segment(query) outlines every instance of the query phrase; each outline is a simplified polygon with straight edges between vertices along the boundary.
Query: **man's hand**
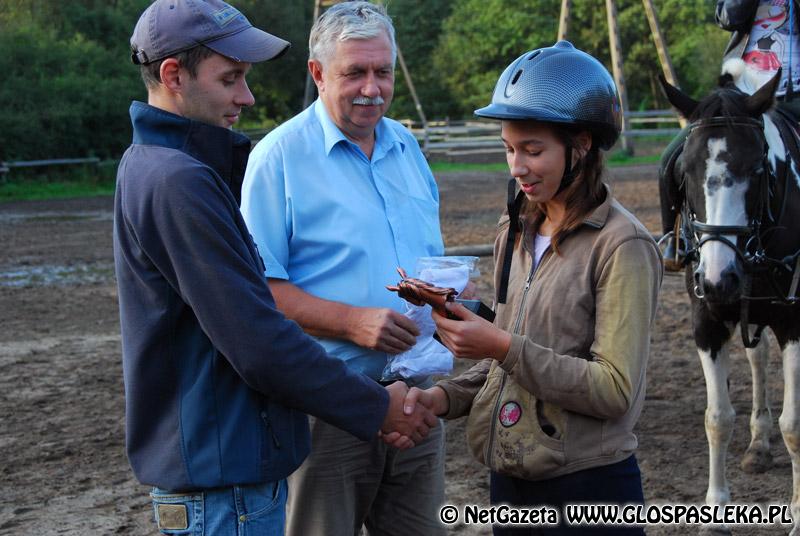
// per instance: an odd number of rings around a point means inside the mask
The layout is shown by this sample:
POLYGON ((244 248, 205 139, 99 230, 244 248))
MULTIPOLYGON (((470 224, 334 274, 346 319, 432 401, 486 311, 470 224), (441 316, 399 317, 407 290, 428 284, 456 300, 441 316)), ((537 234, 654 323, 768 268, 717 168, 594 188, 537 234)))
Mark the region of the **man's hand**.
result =
POLYGON ((442 342, 457 358, 482 359, 490 357, 502 362, 510 348, 511 340, 511 335, 507 332, 496 327, 491 323, 468 310, 463 305, 456 303, 447 303, 446 307, 449 312, 461 320, 455 320, 447 319, 434 311, 432 317, 437 326, 437 332, 442 342))
POLYGON ((427 436, 430 429, 438 425, 438 419, 426 406, 420 403, 410 404, 405 399, 410 389, 402 382, 396 382, 386 387, 390 397, 389 407, 381 429, 381 433, 384 441, 400 449, 410 448, 419 443, 427 436))
POLYGON ((348 339, 360 346, 394 355, 407 351, 416 343, 416 338, 420 333, 417 324, 402 314, 387 308, 373 308, 353 307, 348 314, 348 339))

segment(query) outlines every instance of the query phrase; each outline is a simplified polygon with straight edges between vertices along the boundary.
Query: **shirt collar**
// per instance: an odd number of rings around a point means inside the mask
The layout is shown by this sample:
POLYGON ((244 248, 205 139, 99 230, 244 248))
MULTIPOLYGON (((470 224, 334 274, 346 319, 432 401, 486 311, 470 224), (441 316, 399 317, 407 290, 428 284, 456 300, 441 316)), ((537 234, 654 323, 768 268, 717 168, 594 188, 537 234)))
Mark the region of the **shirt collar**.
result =
MULTIPOLYGON (((347 138, 331 118, 323 102, 318 98, 313 104, 314 112, 323 130, 325 151, 328 156, 335 145, 343 142, 354 145, 357 145, 347 138)), ((393 129, 388 127, 386 118, 382 118, 376 126, 376 140, 375 149, 373 152, 373 159, 379 158, 388 153, 396 143, 402 152, 405 150, 405 143, 397 134, 393 129)))

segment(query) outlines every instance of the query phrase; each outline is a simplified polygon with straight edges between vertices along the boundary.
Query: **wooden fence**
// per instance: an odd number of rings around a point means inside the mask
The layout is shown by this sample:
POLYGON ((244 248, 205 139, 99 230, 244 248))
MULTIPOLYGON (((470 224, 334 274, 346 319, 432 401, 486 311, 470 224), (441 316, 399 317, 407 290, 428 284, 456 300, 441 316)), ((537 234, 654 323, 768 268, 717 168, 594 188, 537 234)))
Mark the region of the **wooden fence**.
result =
POLYGON ((98 166, 100 163, 100 159, 96 157, 90 157, 86 158, 65 158, 41 160, 0 162, 0 182, 4 182, 8 173, 15 168, 25 168, 51 166, 74 165, 89 165, 98 166))
MULTIPOLYGON (((426 155, 430 157, 441 156, 456 159, 463 156, 502 153, 504 148, 500 138, 500 121, 476 120, 428 122, 427 133, 420 123, 410 120, 401 121, 415 136, 426 155)), ((628 121, 632 128, 625 133, 627 137, 673 136, 680 131, 678 114, 671 110, 653 110, 628 112, 628 121)))

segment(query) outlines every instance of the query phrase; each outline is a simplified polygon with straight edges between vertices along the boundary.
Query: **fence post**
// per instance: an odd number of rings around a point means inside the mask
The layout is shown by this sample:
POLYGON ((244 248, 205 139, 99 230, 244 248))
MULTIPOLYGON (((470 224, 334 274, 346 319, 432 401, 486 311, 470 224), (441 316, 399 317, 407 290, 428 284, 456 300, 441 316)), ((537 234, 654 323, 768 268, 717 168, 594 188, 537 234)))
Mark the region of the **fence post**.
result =
POLYGON ((630 129, 628 118, 629 109, 627 99, 627 93, 624 79, 623 66, 623 61, 620 37, 617 21, 617 12, 616 5, 614 0, 606 0, 607 15, 612 63, 612 70, 619 94, 622 111, 622 123, 621 142, 623 151, 629 154, 633 154, 633 146, 632 142, 627 135, 630 129))

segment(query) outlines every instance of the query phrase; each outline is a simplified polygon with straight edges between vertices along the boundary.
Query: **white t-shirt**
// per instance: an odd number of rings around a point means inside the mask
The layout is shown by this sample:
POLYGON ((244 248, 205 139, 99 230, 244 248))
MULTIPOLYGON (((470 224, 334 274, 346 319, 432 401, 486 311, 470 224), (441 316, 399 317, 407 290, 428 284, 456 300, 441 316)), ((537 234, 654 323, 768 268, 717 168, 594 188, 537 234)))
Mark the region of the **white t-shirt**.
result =
POLYGON ((537 233, 534 239, 534 252, 533 265, 535 270, 537 268, 545 252, 551 243, 551 237, 542 235, 537 233))
POLYGON ((795 91, 800 91, 800 29, 796 24, 790 29, 789 4, 792 0, 760 0, 759 4, 743 57, 748 70, 760 87, 774 76, 779 67, 784 66, 781 81, 776 95, 781 96, 786 93, 789 71, 788 67, 791 60, 791 70, 794 81, 793 87, 795 91))

